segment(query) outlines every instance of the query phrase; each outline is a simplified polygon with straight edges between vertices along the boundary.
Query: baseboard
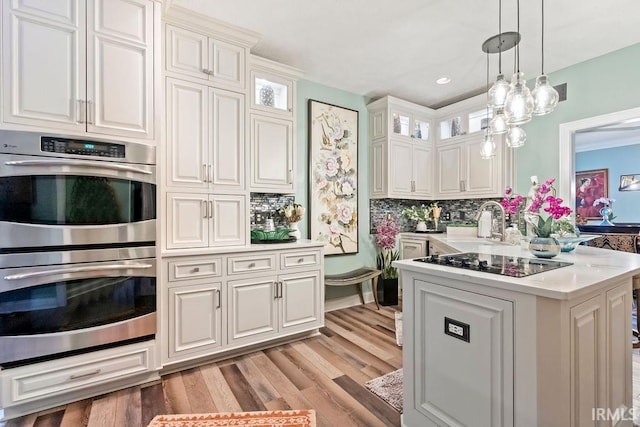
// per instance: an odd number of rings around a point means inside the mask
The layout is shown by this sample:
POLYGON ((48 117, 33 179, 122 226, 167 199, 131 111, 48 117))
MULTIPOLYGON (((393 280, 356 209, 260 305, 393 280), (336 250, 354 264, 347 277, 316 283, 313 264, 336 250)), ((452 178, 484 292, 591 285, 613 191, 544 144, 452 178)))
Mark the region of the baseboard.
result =
MULTIPOLYGON (((328 312, 360 305, 362 304, 362 300, 358 294, 353 294, 353 295, 325 300, 325 312, 328 312)), ((363 294, 365 303, 369 303, 374 302, 373 293, 372 291, 364 291, 363 294)))

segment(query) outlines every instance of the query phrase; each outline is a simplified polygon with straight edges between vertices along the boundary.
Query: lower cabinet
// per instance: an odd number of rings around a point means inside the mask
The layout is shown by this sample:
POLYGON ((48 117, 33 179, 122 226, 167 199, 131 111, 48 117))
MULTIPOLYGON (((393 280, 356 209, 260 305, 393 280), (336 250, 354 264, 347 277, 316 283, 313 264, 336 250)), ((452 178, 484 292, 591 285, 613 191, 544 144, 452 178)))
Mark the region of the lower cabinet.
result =
POLYGON ((324 324, 323 256, 321 247, 316 245, 297 249, 240 252, 211 256, 202 255, 196 256, 175 257, 164 261, 167 277, 162 306, 166 311, 161 331, 165 337, 162 352, 164 364, 175 363, 223 352, 319 328, 324 324))
POLYGON ((229 344, 251 342, 264 339, 283 332, 289 333, 301 331, 317 326, 322 316, 320 312, 321 305, 318 300, 321 284, 319 271, 311 271, 293 274, 263 277, 233 281, 228 282, 228 302, 232 315, 228 326, 229 336, 229 344))
POLYGON ((424 239, 416 239, 401 237, 399 241, 399 259, 411 259, 421 257, 425 257, 427 254, 427 250, 428 240, 424 239))

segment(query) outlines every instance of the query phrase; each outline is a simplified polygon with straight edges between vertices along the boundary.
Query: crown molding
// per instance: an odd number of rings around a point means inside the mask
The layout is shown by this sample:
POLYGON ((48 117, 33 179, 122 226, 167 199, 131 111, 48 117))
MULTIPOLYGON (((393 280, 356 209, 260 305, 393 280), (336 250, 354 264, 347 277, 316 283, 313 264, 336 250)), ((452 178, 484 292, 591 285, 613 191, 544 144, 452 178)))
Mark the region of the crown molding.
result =
POLYGON ((271 72, 275 71, 280 74, 289 78, 297 80, 303 77, 304 72, 300 69, 277 62, 263 57, 258 56, 254 54, 250 54, 250 64, 252 69, 256 69, 271 72))

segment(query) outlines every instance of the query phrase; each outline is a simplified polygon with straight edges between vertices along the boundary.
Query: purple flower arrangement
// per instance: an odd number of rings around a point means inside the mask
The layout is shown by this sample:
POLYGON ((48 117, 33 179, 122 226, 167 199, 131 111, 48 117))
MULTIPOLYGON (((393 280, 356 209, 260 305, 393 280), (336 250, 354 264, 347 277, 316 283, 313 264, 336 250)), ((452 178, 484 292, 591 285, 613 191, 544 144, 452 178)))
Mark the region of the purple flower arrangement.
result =
POLYGON ((397 237, 400 231, 397 221, 390 218, 384 218, 376 227, 377 234, 375 240, 380 251, 377 257, 377 268, 382 271, 381 275, 383 279, 397 278, 397 269, 390 264, 399 258, 399 253, 395 249, 397 237))

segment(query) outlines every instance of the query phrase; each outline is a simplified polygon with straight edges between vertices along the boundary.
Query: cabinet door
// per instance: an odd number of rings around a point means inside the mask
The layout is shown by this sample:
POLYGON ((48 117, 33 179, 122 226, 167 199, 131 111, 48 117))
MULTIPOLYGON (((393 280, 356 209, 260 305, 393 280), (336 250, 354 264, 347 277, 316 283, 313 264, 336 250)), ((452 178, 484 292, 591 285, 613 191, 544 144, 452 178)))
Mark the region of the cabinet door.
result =
POLYGON ((514 348, 513 337, 513 304, 509 301, 459 290, 416 279, 414 283, 413 307, 411 323, 414 327, 409 338, 413 363, 409 370, 413 375, 405 376, 411 399, 405 395, 405 411, 412 416, 416 412, 432 419, 439 425, 462 425, 482 427, 514 426, 513 397, 514 366, 513 361, 514 348))
POLYGON ((228 305, 229 309, 228 328, 228 345, 256 343, 278 332, 276 303, 275 299, 277 290, 276 276, 264 276, 262 277, 228 282, 228 305))
POLYGON ((49 129, 74 130, 81 132, 85 130, 83 102, 86 96, 85 87, 85 2, 77 0, 26 2, 3 1, 2 69, 3 75, 3 121, 45 127, 49 129))
POLYGON ((246 229, 247 225, 246 212, 246 196, 242 195, 217 195, 210 196, 209 217, 211 222, 210 227, 209 246, 231 246, 244 245, 246 242, 246 229))
POLYGON ((293 142, 292 131, 293 125, 292 121, 278 119, 257 115, 251 115, 251 188, 279 192, 295 192, 293 176, 293 142))
POLYGON ((204 86, 167 77, 166 93, 167 183, 168 187, 187 187, 197 189, 208 189, 208 184, 208 116, 208 89, 204 86))
MULTIPOLYGON (((571 417, 574 426, 596 425, 592 413, 592 408, 604 407, 600 394, 604 385, 600 376, 602 360, 606 343, 601 341, 603 335, 602 324, 603 314, 601 297, 597 296, 571 308, 570 313, 570 350, 571 382, 571 417)), ((625 338, 630 341, 630 335, 625 338)))
POLYGON ((414 196, 427 197, 431 197, 433 194, 433 158, 431 146, 425 142, 413 143, 412 165, 414 186, 414 196))
POLYGON ((464 154, 462 148, 458 143, 454 145, 444 146, 437 147, 437 163, 436 167, 438 179, 437 180, 437 189, 438 195, 460 195, 462 188, 462 183, 463 179, 461 166, 464 154))
POLYGON ((217 85, 236 90, 244 90, 245 86, 245 66, 247 53, 245 48, 221 41, 213 39, 209 39, 208 62, 208 69, 209 79, 217 85))
POLYGON ((387 144, 383 142, 377 142, 372 145, 370 156, 370 169, 371 197, 385 197, 387 190, 387 144))
POLYGON ((211 156, 210 163, 213 167, 208 171, 210 181, 213 185, 215 190, 225 189, 240 190, 244 189, 245 153, 244 146, 245 124, 244 95, 233 92, 210 88, 209 99, 210 104, 209 139, 209 149, 211 156))
POLYGON ((390 141, 390 148, 389 177, 389 195, 393 197, 402 196, 412 196, 413 180, 412 167, 413 163, 412 156, 412 147, 410 143, 390 141))
POLYGON ((480 158, 480 149, 482 142, 482 138, 477 138, 476 140, 467 142, 464 146, 466 159, 465 166, 465 180, 466 188, 465 195, 484 195, 487 197, 495 196, 497 197, 501 196, 504 189, 500 188, 499 177, 501 171, 499 166, 502 159, 502 143, 498 142, 496 149, 496 156, 490 159, 484 159, 480 158))
POLYGON ((311 329, 321 326, 323 322, 323 314, 322 310, 320 274, 319 270, 302 273, 279 276, 279 299, 280 303, 279 307, 280 331, 284 333, 289 333, 311 329))
POLYGON ((209 244, 209 210, 207 195, 174 193, 167 193, 167 240, 166 244, 168 249, 179 248, 196 248, 207 247, 209 244))
POLYGON ((87 12, 87 131, 90 132, 153 139, 154 98, 153 89, 154 0, 92 0, 87 2, 88 7, 87 12))
POLYGON ((427 245, 428 241, 426 240, 413 239, 401 238, 399 244, 399 255, 400 259, 411 259, 421 257, 425 257, 427 254, 427 245))
POLYGON ((213 349, 222 346, 221 285, 220 281, 213 283, 205 283, 168 288, 168 298, 169 310, 168 314, 169 348, 168 358, 176 358, 182 355, 192 355, 196 353, 208 353, 213 349))
POLYGON ((208 40, 207 36, 167 24, 165 31, 166 45, 166 52, 165 65, 167 70, 194 77, 208 80, 209 76, 208 72, 208 40))

